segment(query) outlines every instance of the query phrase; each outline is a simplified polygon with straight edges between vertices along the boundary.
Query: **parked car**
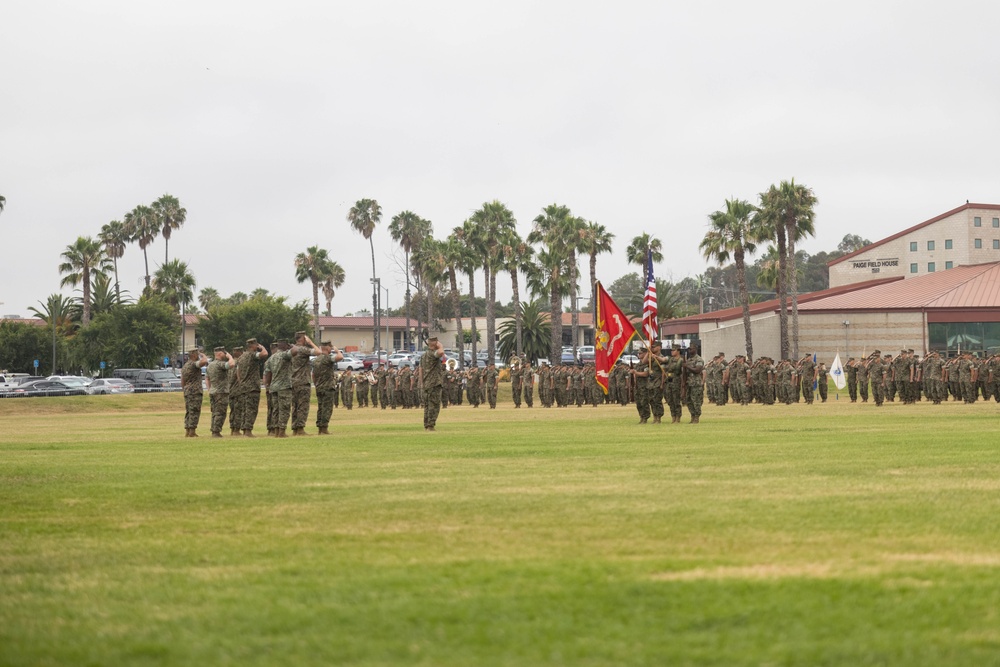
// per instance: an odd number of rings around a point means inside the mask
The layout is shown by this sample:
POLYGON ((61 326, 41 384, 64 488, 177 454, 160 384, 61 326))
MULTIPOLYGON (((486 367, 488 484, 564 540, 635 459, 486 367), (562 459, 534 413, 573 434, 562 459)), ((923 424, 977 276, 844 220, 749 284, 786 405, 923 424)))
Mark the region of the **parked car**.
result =
POLYGON ((595 362, 596 354, 595 346, 591 345, 587 345, 578 347, 578 359, 581 364, 593 363, 595 362))
POLYGON ((113 377, 124 379, 133 385, 135 393, 182 391, 181 382, 171 370, 133 369, 114 369, 113 377))
POLYGON ((382 363, 386 363, 387 359, 387 355, 384 351, 379 353, 366 356, 362 359, 363 367, 366 369, 371 369, 373 365, 376 365, 382 363))
POLYGON ((87 393, 91 395, 124 394, 129 394, 134 393, 134 387, 126 380, 119 378, 97 378, 87 388, 87 393))
POLYGON ((29 377, 27 374, 21 373, 0 373, 0 393, 15 386, 18 382, 23 381, 29 377))
POLYGON ((14 397, 23 396, 27 397, 48 396, 60 396, 83 395, 87 393, 85 387, 76 386, 72 386, 60 381, 55 381, 43 379, 21 383, 6 395, 14 397))
POLYGON ((351 354, 344 354, 342 360, 335 363, 335 369, 338 371, 350 370, 354 371, 363 369, 365 366, 361 357, 351 354))
POLYGON ((637 356, 633 355, 623 355, 619 358, 619 362, 626 365, 633 366, 639 364, 639 360, 637 356))
POLYGON ((399 368, 406 367, 414 367, 416 364, 416 355, 409 353, 394 353, 388 357, 388 362, 390 366, 399 368))
POLYGON ((578 365, 577 359, 573 354, 571 347, 569 350, 564 349, 561 356, 560 364, 564 366, 574 366, 578 365))
POLYGON ((70 386, 77 386, 85 388, 89 386, 94 379, 81 376, 50 376, 45 379, 52 381, 57 381, 62 382, 70 386))

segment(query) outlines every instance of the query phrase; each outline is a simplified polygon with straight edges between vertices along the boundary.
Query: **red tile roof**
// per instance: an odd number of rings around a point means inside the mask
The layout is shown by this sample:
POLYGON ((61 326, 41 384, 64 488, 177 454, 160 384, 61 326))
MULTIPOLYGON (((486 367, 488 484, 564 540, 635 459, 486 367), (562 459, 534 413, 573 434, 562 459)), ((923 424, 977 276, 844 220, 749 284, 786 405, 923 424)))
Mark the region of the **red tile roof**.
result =
POLYGON ((892 241, 951 216, 963 210, 973 209, 1000 210, 1000 205, 996 204, 967 203, 956 208, 890 236, 875 242, 863 248, 848 254, 832 260, 827 263, 829 267, 851 258, 861 253, 867 252, 876 247, 892 241))
MULTIPOLYGON (((736 307, 717 311, 669 320, 661 324, 661 330, 669 336, 675 333, 696 332, 698 324, 702 322, 719 322, 735 320, 742 318, 742 307, 736 307)), ((903 277, 889 277, 844 285, 820 291, 802 294, 798 295, 799 310, 803 310, 803 305, 815 300, 865 289, 880 285, 902 281, 903 277)), ((776 311, 780 308, 778 298, 749 305, 751 316, 768 312, 776 311)))
POLYGON ((884 284, 872 286, 866 289, 811 300, 799 306, 799 311, 856 310, 896 310, 962 308, 1000 308, 1000 262, 968 265, 884 284))

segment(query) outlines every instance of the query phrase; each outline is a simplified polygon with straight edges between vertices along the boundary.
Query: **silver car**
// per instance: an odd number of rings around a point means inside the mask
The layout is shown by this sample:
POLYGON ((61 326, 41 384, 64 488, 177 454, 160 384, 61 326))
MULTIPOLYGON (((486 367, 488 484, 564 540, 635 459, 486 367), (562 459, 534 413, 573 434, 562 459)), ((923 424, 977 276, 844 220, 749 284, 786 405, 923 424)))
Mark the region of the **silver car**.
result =
POLYGON ((87 388, 87 393, 91 395, 126 394, 130 394, 134 393, 134 386, 122 378, 97 378, 87 388))

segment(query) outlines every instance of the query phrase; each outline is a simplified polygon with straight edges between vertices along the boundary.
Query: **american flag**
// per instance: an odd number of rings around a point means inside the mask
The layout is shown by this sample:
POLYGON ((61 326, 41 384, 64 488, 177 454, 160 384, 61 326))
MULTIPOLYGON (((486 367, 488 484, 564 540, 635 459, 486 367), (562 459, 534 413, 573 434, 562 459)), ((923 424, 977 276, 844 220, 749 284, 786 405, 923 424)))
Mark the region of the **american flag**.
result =
POLYGON ((651 249, 648 248, 646 267, 647 283, 644 297, 642 321, 642 328, 647 341, 654 341, 659 340, 659 332, 657 320, 657 299, 651 249))

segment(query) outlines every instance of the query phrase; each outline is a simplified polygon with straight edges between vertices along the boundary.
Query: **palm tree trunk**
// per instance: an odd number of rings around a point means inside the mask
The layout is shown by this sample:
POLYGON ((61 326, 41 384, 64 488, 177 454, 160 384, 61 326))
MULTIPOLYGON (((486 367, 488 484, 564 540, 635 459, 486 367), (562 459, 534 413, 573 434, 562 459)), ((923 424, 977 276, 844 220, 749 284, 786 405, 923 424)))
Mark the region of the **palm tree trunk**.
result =
POLYGON ((165 264, 169 262, 169 251, 168 253, 169 247, 168 249, 169 243, 169 236, 165 236, 164 238, 165 244, 165 264))
POLYGON ((116 300, 119 306, 121 302, 120 297, 120 288, 118 272, 117 261, 117 256, 113 257, 115 277, 115 282, 116 300))
POLYGON ((470 318, 472 362, 474 368, 477 364, 477 339, 478 337, 477 328, 475 296, 474 277, 474 270, 469 270, 469 276, 470 318))
MULTIPOLYGON (((419 347, 423 339, 422 334, 422 321, 420 314, 420 310, 416 309, 415 313, 416 321, 417 337, 416 346, 419 347)), ((415 285, 418 295, 422 290, 422 286, 423 282, 422 277, 418 274, 415 279, 415 285)), ((409 331, 409 324, 407 324, 407 328, 409 331)))
POLYGON ((786 282, 787 270, 787 251, 786 236, 784 226, 779 223, 776 227, 776 241, 779 265, 776 286, 779 305, 780 351, 781 360, 788 359, 789 349, 787 299, 787 286, 786 282))
POLYGON ((373 315, 373 345, 376 355, 381 348, 379 341, 379 326, 378 297, 379 285, 376 281, 376 269, 374 253, 373 241, 371 236, 369 236, 372 264, 373 307, 372 311, 373 315))
POLYGON ((571 250, 570 255, 570 274, 571 328, 573 355, 574 359, 578 359, 578 344, 579 322, 579 315, 577 307, 577 256, 575 250, 571 250))
POLYGON ((596 260, 597 252, 590 253, 590 274, 591 298, 591 314, 593 319, 595 334, 596 334, 597 325, 596 300, 596 285, 597 281, 596 276, 596 260))
POLYGON ((558 366, 561 362, 562 332, 561 303, 561 295, 559 289, 559 269, 553 269, 551 277, 550 296, 550 327, 551 331, 550 348, 550 363, 558 366))
POLYGON ((456 271, 453 266, 448 266, 449 277, 451 292, 452 304, 454 312, 454 316, 458 333, 457 340, 457 345, 459 353, 459 369, 464 369, 464 339, 461 329, 461 320, 462 322, 460 297, 458 289, 456 271))
POLYGON ((90 319, 90 268, 84 264, 82 272, 83 292, 82 327, 85 328, 89 325, 90 319))
POLYGON ((734 254, 734 258, 737 274, 737 280, 738 284, 743 317, 743 322, 745 333, 745 348, 747 357, 753 359, 753 349, 748 290, 747 286, 746 277, 745 258, 743 249, 739 248, 734 254))
MULTIPOLYGON (((405 297, 406 321, 406 328, 404 334, 404 345, 406 352, 410 351, 411 344, 410 337, 410 317, 411 301, 410 278, 410 270, 409 251, 405 249, 406 275, 407 284, 405 297)), ((421 338, 418 334, 418 340, 421 338)))
POLYGON ((523 311, 521 305, 519 293, 519 285, 517 269, 515 265, 511 272, 514 312, 515 317, 516 351, 519 358, 523 351, 523 344, 522 340, 523 334, 523 311))
POLYGON ((145 273, 145 286, 147 293, 150 288, 150 277, 148 265, 148 260, 147 249, 143 248, 144 257, 145 273))
POLYGON ((799 336, 797 289, 797 263, 795 253, 795 245, 797 229, 795 218, 790 218, 786 227, 788 261, 787 265, 788 275, 787 286, 791 296, 792 308, 792 327, 791 338, 792 358, 797 360, 799 356, 798 348, 799 336))
POLYGON ((425 288, 426 294, 426 310, 427 314, 426 321, 428 325, 428 332, 429 334, 434 321, 433 314, 433 295, 434 287, 430 282, 426 282, 421 278, 419 282, 425 288))
POLYGON ((311 280, 312 284, 313 298, 314 336, 314 341, 320 341, 319 305, 319 281, 314 275, 311 280))
POLYGON ((488 359, 493 360, 496 354, 496 337, 495 333, 496 325, 496 283, 497 269, 492 266, 489 273, 489 298, 487 310, 487 319, 488 359))

